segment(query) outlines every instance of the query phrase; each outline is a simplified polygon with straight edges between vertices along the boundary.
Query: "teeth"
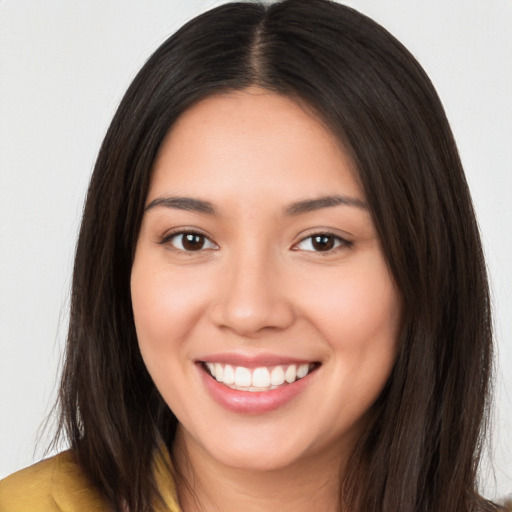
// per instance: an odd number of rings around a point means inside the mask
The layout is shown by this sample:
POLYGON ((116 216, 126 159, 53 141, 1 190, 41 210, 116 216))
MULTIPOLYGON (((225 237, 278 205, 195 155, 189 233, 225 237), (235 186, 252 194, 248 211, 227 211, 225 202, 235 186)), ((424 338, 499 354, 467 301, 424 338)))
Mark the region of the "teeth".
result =
POLYGON ((270 371, 266 368, 256 368, 253 373, 252 378, 252 386, 261 388, 265 388, 270 386, 270 371))
POLYGON ((241 366, 237 367, 209 362, 205 365, 213 377, 218 381, 233 389, 238 389, 246 391, 265 391, 273 389, 287 383, 292 383, 299 379, 304 378, 314 366, 313 364, 290 365, 284 366, 281 365, 270 368, 264 367, 259 367, 252 370, 241 366))
POLYGON ((222 365, 221 365, 218 363, 216 363, 215 366, 215 377, 218 382, 223 382, 223 375, 224 371, 222 365))
POLYGON ((277 366, 272 370, 270 378, 271 382, 271 384, 275 386, 279 386, 283 384, 285 380, 285 373, 282 366, 277 366))
POLYGON ((309 370, 309 365, 307 364, 303 364, 299 366, 297 370, 297 378, 302 378, 306 376, 309 370))
POLYGON ((242 367, 237 367, 235 371, 235 385, 239 387, 250 387, 251 385, 251 373, 249 369, 242 367))
POLYGON ((227 365, 224 367, 223 382, 226 384, 234 384, 235 382, 235 373, 233 368, 231 365, 227 365))
POLYGON ((297 374, 296 371, 296 367, 295 365, 291 365, 286 369, 285 374, 285 380, 289 383, 293 383, 296 379, 297 374))

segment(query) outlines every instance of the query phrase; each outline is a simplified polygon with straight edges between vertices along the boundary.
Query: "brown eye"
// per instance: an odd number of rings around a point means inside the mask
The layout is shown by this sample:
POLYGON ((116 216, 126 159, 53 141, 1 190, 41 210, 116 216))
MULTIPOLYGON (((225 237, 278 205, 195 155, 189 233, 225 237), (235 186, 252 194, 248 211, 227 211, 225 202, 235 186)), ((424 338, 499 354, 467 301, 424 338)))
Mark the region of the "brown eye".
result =
POLYGON ((182 251, 190 252, 199 251, 205 249, 215 249, 218 247, 204 235, 200 233, 188 232, 173 234, 169 239, 170 244, 175 248, 182 251))
POLYGON ((337 249, 339 247, 343 246, 350 247, 352 243, 336 235, 327 233, 318 233, 305 238, 295 246, 296 250, 316 252, 326 252, 337 249))
POLYGON ((327 251, 333 248, 335 244, 335 238, 331 235, 318 235, 312 237, 312 247, 317 251, 327 251))
POLYGON ((185 250, 192 251, 199 250, 203 248, 205 239, 204 236, 197 234, 184 234, 182 240, 182 244, 185 250))

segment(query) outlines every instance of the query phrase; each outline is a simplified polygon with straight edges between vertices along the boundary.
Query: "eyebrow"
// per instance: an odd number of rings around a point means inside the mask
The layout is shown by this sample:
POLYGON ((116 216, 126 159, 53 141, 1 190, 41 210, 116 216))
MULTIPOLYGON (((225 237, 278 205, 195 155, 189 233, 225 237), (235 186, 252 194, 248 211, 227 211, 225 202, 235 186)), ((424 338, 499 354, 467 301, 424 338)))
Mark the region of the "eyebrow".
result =
MULTIPOLYGON (((360 199, 347 196, 331 195, 333 196, 324 196, 317 198, 295 202, 287 206, 284 210, 285 216, 295 216, 325 208, 333 207, 343 205, 355 207, 366 210, 368 209, 366 203, 360 199)), ((217 215, 217 211, 212 203, 208 201, 187 197, 159 197, 150 202, 145 208, 146 211, 159 206, 212 215, 217 215)))
POLYGON ((285 215, 290 216, 295 216, 321 209, 343 205, 355 207, 366 210, 369 209, 365 202, 357 198, 346 196, 333 195, 331 196, 325 196, 317 198, 295 202, 285 208, 285 215))
POLYGON ((150 202, 145 208, 145 212, 157 206, 163 206, 169 208, 184 210, 201 213, 212 215, 216 215, 216 211, 212 203, 202 200, 186 197, 159 197, 150 202))

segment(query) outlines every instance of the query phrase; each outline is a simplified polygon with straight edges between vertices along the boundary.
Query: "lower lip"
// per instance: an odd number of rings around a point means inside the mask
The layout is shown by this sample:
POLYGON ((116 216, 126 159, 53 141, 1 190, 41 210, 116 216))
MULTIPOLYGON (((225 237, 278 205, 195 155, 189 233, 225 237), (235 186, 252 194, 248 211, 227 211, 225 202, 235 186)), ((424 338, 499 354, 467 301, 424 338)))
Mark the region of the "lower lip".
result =
POLYGON ((248 414, 252 415, 261 414, 275 410, 285 405, 291 401, 307 387, 311 380, 311 373, 300 379, 294 382, 269 391, 255 392, 235 390, 227 387, 217 381, 207 373, 203 366, 199 364, 198 367, 205 386, 212 397, 215 401, 228 410, 241 414, 248 414))

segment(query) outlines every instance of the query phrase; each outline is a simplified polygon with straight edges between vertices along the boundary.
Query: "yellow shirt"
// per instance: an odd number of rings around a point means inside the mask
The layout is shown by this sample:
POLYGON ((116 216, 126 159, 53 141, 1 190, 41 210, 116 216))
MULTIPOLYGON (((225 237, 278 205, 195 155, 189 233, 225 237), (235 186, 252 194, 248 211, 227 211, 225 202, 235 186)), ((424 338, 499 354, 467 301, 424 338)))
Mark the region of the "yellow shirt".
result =
MULTIPOLYGON (((111 510, 110 506, 94 487, 90 483, 78 466, 73 457, 71 451, 66 451, 15 473, 0 482, 0 512, 105 512, 111 510)), ((167 506, 169 512, 181 512, 177 503, 175 487, 171 477, 162 464, 157 464, 156 476, 158 487, 167 506)))

